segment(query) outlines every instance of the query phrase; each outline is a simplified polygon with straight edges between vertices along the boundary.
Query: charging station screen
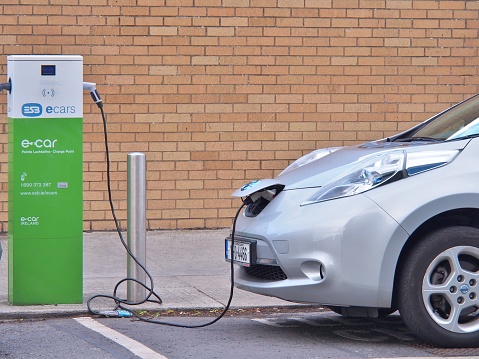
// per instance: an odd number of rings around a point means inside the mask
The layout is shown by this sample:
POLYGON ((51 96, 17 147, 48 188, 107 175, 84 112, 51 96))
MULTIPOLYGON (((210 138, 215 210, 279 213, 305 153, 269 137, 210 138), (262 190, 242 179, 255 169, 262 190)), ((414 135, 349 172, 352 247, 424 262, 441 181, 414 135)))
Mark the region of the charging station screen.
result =
POLYGON ((41 65, 41 75, 44 76, 55 76, 56 74, 56 66, 54 65, 41 65))

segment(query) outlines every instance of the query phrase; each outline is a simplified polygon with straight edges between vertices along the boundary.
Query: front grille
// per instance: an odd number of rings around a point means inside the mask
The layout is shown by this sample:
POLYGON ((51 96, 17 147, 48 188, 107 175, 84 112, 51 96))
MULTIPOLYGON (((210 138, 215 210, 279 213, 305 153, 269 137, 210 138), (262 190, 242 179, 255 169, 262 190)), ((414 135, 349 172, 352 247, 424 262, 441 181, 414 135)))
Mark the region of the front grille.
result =
POLYGON ((251 276, 257 278, 273 281, 279 281, 287 279, 287 276, 279 266, 261 265, 257 264, 249 267, 243 267, 246 273, 251 276))

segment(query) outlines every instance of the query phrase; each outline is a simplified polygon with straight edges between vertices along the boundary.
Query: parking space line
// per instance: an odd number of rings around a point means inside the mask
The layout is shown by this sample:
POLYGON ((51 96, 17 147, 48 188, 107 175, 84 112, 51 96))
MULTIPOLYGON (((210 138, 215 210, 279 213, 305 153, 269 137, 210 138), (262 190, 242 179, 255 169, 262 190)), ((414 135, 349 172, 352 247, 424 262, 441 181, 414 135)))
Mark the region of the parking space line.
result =
POLYGON ((122 334, 100 323, 89 317, 82 317, 78 318, 74 318, 77 322, 85 327, 98 333, 111 340, 132 352, 134 354, 143 359, 167 359, 166 357, 154 351, 141 343, 122 334))

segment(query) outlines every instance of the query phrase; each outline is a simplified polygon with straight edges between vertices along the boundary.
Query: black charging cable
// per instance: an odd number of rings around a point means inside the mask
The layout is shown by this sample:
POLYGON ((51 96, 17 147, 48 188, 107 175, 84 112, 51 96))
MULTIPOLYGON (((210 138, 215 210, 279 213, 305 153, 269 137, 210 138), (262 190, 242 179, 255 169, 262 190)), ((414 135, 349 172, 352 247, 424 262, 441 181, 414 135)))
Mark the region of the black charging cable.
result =
MULTIPOLYGON (((232 259, 230 262, 230 293, 229 298, 227 303, 220 314, 212 320, 208 322, 200 324, 194 325, 188 325, 175 323, 148 318, 141 317, 136 313, 132 311, 132 315, 142 321, 154 324, 169 326, 183 328, 202 328, 213 324, 220 320, 226 313, 229 309, 233 298, 234 290, 234 263, 232 259)), ((233 252, 235 237, 235 232, 236 222, 238 217, 246 203, 243 203, 237 211, 233 221, 233 225, 231 235, 231 247, 233 252)))
POLYGON ((146 274, 148 277, 150 284, 149 286, 133 278, 125 278, 121 280, 116 284, 112 295, 99 294, 88 299, 87 304, 88 309, 92 314, 113 317, 123 316, 127 317, 131 316, 131 312, 127 309, 122 307, 122 305, 139 305, 148 302, 153 302, 159 304, 163 303, 160 296, 154 292, 154 282, 152 276, 148 271, 137 259, 132 253, 124 239, 116 214, 113 202, 111 187, 111 181, 110 156, 108 143, 108 133, 107 129, 106 118, 101 101, 97 103, 102 115, 104 132, 106 159, 107 171, 106 169, 109 201, 111 211, 117 232, 121 242, 128 254, 146 274), (121 298, 117 295, 117 291, 121 284, 122 284, 128 281, 133 281, 144 287, 149 292, 143 301, 132 302, 121 298), (91 301, 98 298, 108 299, 115 302, 115 306, 113 310, 106 311, 98 310, 92 310, 91 301), (153 297, 157 299, 150 299, 153 297))
MULTIPOLYGON (((91 314, 109 317, 135 317, 141 321, 161 325, 185 328, 199 328, 208 326, 214 324, 224 316, 229 309, 233 298, 234 288, 234 263, 231 259, 230 266, 230 293, 228 301, 222 312, 214 319, 206 323, 195 325, 186 325, 146 318, 141 316, 129 308, 129 306, 141 305, 147 302, 151 303, 162 304, 163 302, 160 296, 154 290, 154 283, 152 275, 149 272, 138 260, 131 251, 125 241, 116 215, 112 197, 111 185, 109 144, 106 118, 100 96, 95 90, 95 97, 91 96, 99 108, 102 115, 105 145, 106 161, 107 184, 110 208, 114 220, 115 226, 121 242, 128 254, 140 267, 146 274, 150 282, 149 286, 133 278, 125 278, 121 280, 116 284, 112 295, 101 294, 95 295, 88 299, 87 304, 87 308, 91 314), (129 281, 136 282, 148 291, 148 295, 142 301, 132 302, 118 297, 117 292, 120 285, 129 281), (111 300, 115 303, 114 310, 93 310, 91 301, 100 298, 111 300)), ((233 222, 231 237, 231 247, 233 252, 235 237, 235 232, 237 219, 242 209, 242 208, 249 203, 245 200, 236 212, 233 222)))

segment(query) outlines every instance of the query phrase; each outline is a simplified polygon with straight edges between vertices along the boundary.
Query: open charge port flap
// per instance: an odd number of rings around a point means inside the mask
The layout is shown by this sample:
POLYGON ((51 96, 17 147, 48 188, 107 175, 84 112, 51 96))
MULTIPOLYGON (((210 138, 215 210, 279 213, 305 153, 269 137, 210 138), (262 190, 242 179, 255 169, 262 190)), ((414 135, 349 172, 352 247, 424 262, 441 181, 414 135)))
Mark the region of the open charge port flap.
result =
POLYGON ((268 204, 281 192, 284 187, 283 185, 276 185, 251 194, 246 200, 249 200, 251 203, 248 204, 245 211, 245 216, 250 217, 254 217, 261 213, 268 204))

